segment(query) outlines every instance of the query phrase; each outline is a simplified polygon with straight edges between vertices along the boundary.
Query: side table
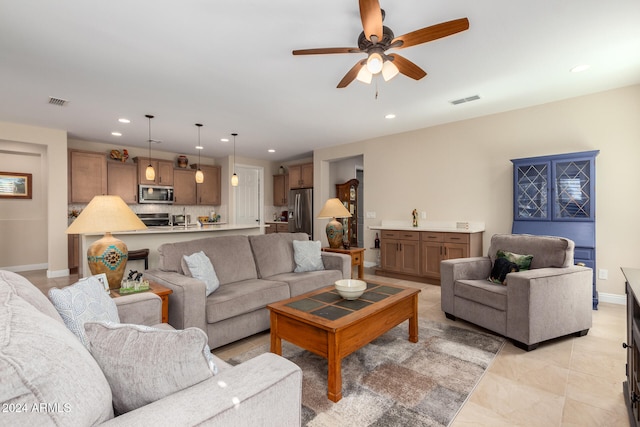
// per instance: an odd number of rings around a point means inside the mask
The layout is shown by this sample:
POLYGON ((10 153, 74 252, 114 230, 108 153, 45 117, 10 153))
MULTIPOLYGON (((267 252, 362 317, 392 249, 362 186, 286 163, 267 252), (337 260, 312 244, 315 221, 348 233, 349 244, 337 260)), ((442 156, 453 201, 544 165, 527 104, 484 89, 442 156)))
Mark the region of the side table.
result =
POLYGON ((364 254, 365 248, 352 247, 347 249, 324 247, 321 251, 346 254, 351 256, 351 266, 358 266, 358 279, 363 279, 364 275, 364 254))
MULTIPOLYGON (((168 313, 169 295, 174 291, 157 283, 150 281, 149 284, 150 289, 149 291, 157 295, 161 298, 162 302, 162 323, 168 323, 168 313)), ((135 294, 136 293, 121 295, 117 289, 112 289, 110 292, 111 298, 124 297, 135 294)))

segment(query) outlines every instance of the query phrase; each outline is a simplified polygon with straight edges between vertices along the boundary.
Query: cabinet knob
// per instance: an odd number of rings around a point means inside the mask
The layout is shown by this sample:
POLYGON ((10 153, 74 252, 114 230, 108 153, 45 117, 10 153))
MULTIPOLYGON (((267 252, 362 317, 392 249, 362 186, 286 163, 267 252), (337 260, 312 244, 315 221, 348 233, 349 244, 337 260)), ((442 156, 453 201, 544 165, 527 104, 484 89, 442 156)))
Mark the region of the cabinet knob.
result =
POLYGON ((631 348, 632 350, 633 346, 629 345, 626 343, 622 343, 622 346, 624 349, 631 348))

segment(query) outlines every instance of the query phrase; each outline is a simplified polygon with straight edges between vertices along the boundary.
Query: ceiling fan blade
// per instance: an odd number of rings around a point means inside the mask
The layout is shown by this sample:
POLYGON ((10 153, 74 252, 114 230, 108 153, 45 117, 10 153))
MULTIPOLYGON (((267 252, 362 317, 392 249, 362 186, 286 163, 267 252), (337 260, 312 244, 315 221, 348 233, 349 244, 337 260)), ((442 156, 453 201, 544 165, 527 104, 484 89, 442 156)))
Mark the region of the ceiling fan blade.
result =
POLYGON ((346 74, 342 79, 337 86, 337 88, 343 88, 347 86, 357 77, 358 73, 363 66, 366 62, 366 59, 355 64, 346 74))
POLYGON ((448 36, 469 29, 469 22, 467 18, 462 18, 455 20, 445 22, 417 30, 395 38, 392 42, 392 44, 397 41, 403 41, 402 45, 398 47, 400 49, 424 43, 448 36))
POLYGON ((374 43, 383 39, 383 23, 382 12, 378 0, 359 0, 359 6, 362 24, 366 38, 374 43), (377 36, 375 42, 370 38, 373 36, 377 36))
POLYGON ((419 80, 427 75, 427 73, 415 64, 409 60, 397 54, 393 54, 388 56, 392 60, 394 65, 398 68, 399 72, 415 80, 419 80))
POLYGON ((361 52, 359 48, 352 47, 346 48, 321 48, 309 49, 293 50, 292 53, 294 55, 304 55, 325 54, 329 54, 352 53, 359 53, 361 52))

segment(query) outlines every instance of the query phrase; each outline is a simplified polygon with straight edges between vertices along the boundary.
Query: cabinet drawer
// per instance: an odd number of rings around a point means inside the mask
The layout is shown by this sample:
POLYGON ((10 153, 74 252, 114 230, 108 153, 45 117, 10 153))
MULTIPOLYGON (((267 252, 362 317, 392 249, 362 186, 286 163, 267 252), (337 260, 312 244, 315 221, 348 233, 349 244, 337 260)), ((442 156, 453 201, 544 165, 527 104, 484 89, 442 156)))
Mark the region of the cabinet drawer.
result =
POLYGON ((445 233, 444 237, 444 241, 450 243, 459 243, 468 244, 470 240, 470 235, 466 233, 445 233))
POLYGON ((384 238, 395 239, 399 238, 399 231, 391 230, 382 230, 381 233, 381 237, 384 238))
POLYGON ((444 240, 444 233, 434 232, 421 232, 421 240, 424 242, 443 242, 444 240))
POLYGON ((419 232, 407 231, 399 231, 398 234, 398 238, 404 240, 406 240, 419 241, 420 237, 420 233, 419 232))

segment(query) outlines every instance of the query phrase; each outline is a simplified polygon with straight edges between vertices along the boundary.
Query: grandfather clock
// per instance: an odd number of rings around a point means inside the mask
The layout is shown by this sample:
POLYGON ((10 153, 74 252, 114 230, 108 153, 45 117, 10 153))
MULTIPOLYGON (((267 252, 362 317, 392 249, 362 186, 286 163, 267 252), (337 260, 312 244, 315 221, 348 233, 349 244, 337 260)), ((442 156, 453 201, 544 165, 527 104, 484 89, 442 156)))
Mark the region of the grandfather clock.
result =
POLYGON ((351 247, 357 247, 358 243, 358 218, 358 191, 359 181, 356 179, 352 179, 342 184, 336 184, 336 188, 337 196, 346 208, 351 214, 351 218, 344 218, 342 219, 345 235, 344 240, 348 242, 351 247))

